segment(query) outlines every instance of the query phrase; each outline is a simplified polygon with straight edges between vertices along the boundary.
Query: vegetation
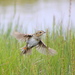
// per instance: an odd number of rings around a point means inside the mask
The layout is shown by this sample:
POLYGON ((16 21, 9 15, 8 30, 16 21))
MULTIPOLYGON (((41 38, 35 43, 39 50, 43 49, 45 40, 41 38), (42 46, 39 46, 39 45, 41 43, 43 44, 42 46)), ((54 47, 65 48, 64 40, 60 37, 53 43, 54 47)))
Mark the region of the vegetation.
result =
MULTIPOLYGON (((55 24, 53 21, 53 30, 51 33, 47 28, 47 33, 45 37, 44 39, 43 37, 44 42, 46 43, 48 47, 54 48, 58 53, 57 55, 53 56, 45 55, 39 53, 39 51, 38 53, 34 47, 32 55, 25 55, 21 56, 20 53, 20 48, 26 44, 24 43, 18 42, 17 40, 10 35, 12 25, 10 26, 9 27, 6 33, 4 34, 0 34, 1 35, 0 38, 0 75, 75 75, 75 37, 73 32, 71 31, 73 30, 67 30, 66 34, 64 36, 63 33, 62 26, 60 24, 62 23, 58 24, 60 25, 59 29, 55 28, 55 24)), ((17 26, 16 24, 16 28, 18 28, 17 26)))
MULTIPOLYGON (((20 53, 20 48, 24 46, 25 45, 24 41, 23 43, 19 42, 14 38, 11 36, 12 28, 13 28, 12 25, 12 21, 9 25, 6 33, 4 33, 4 28, 0 29, 0 75, 75 75, 75 35, 73 30, 71 29, 69 29, 69 27, 71 23, 70 24, 71 10, 71 4, 72 0, 70 0, 69 9, 69 24, 67 29, 64 34, 63 31, 64 31, 63 28, 62 21, 56 25, 55 20, 55 16, 53 19, 53 28, 51 32, 48 28, 46 31, 47 32, 44 38, 43 39, 44 42, 46 43, 47 47, 50 47, 55 49, 58 53, 58 54, 54 56, 39 54, 41 53, 37 52, 35 48, 33 48, 33 52, 32 55, 25 55, 21 56, 20 53)), ((23 28, 21 27, 19 27, 18 24, 15 26, 15 30, 19 30, 23 32, 21 29, 23 28)), ((3 3, 5 5, 2 0, 0 0, 1 4, 3 3)), ((10 1, 6 2, 9 4, 10 4, 10 1)), ((30 0, 33 2, 36 0, 30 0)), ((15 5, 16 3, 15 1, 15 3, 13 2, 15 5)))

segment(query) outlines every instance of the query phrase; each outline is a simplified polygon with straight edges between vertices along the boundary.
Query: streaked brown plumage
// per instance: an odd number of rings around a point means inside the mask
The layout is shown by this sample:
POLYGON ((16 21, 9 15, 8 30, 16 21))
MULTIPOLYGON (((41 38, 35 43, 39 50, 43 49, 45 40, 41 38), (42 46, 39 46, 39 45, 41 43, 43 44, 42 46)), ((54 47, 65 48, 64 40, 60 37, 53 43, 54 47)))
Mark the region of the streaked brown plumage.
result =
POLYGON ((36 32, 36 33, 31 35, 27 34, 23 34, 18 32, 14 32, 13 35, 16 39, 25 41, 26 42, 26 46, 20 49, 22 49, 22 54, 27 54, 32 52, 31 48, 32 49, 34 47, 36 47, 36 50, 41 53, 44 54, 48 54, 53 55, 57 54, 56 50, 50 48, 46 48, 48 47, 41 41, 41 36, 46 32, 42 31, 40 31, 36 32))

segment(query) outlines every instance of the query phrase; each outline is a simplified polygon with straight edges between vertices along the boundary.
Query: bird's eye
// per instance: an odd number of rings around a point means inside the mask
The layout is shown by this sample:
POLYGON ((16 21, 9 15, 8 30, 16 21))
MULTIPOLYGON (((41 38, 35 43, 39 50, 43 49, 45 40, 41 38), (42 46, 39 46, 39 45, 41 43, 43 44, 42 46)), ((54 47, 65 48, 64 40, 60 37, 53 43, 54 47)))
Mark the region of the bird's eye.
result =
POLYGON ((41 31, 40 33, 42 33, 41 31))

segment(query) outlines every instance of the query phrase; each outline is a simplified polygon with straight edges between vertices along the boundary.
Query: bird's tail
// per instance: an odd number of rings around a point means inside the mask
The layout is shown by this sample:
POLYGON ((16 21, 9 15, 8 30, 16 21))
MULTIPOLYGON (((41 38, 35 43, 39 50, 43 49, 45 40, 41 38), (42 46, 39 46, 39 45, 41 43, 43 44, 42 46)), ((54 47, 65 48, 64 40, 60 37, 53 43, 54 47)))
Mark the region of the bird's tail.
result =
POLYGON ((26 47, 22 47, 21 50, 21 52, 22 50, 21 55, 24 54, 31 54, 31 49, 30 49, 26 47))

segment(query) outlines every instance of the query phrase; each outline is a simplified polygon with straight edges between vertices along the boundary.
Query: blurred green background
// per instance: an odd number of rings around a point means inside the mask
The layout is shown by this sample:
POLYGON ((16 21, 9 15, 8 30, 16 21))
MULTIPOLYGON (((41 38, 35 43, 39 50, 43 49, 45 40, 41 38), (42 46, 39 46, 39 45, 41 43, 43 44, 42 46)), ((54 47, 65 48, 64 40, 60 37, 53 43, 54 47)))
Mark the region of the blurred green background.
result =
POLYGON ((75 1, 73 0, 0 0, 0 75, 75 75, 75 1), (36 48, 33 48, 32 53, 33 51, 32 55, 28 55, 28 56, 25 55, 21 56, 20 53, 21 53, 20 48, 24 46, 25 46, 25 42, 19 42, 13 37, 12 36, 13 31, 18 31, 22 33, 28 34, 32 34, 39 30, 43 30, 46 31, 46 35, 43 36, 42 39, 47 46, 54 49, 58 52, 58 54, 54 56, 46 55, 41 54, 36 51, 36 48))

